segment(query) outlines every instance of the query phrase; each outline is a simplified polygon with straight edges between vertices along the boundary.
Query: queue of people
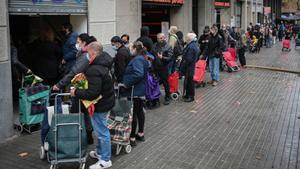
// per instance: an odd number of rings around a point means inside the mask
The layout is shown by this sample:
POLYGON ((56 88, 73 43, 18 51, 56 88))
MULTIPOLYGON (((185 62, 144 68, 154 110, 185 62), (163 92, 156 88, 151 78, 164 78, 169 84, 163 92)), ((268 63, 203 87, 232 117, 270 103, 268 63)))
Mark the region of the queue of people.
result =
MULTIPOLYGON (((259 32, 260 28, 250 28, 246 31, 222 25, 220 30, 216 25, 206 26, 200 38, 193 32, 189 32, 184 37, 182 32, 175 26, 171 26, 168 35, 159 32, 156 37, 157 42, 153 43, 152 39, 149 36, 149 27, 145 26, 141 28, 141 36, 135 41, 131 43, 129 35, 115 36, 111 38, 111 45, 116 51, 116 56, 111 56, 105 52, 101 43, 93 36, 91 36, 86 33, 78 34, 72 31, 72 25, 68 23, 62 26, 62 30, 65 36, 65 39, 62 48, 58 47, 52 32, 50 30, 46 31, 44 39, 35 43, 37 45, 44 44, 44 41, 52 45, 51 49, 39 47, 40 51, 36 51, 36 55, 42 52, 47 52, 46 56, 49 60, 49 64, 55 71, 51 72, 51 77, 44 77, 48 75, 47 68, 42 65, 48 63, 46 60, 40 61, 40 68, 33 72, 45 79, 47 84, 52 86, 52 90, 57 91, 66 89, 70 84, 74 76, 80 73, 84 73, 88 82, 88 89, 74 89, 68 90, 73 97, 72 104, 79 105, 79 99, 89 100, 93 100, 101 95, 102 97, 99 101, 95 103, 92 116, 84 116, 85 120, 88 143, 93 145, 93 137, 92 132, 94 131, 97 136, 98 144, 95 150, 89 153, 90 157, 98 159, 96 163, 90 166, 90 169, 108 168, 112 166, 111 157, 111 139, 109 130, 107 126, 107 115, 114 106, 115 100, 115 88, 116 84, 123 84, 124 87, 129 90, 133 87, 133 116, 130 137, 130 146, 137 146, 137 141, 145 141, 145 104, 147 92, 147 78, 150 73, 158 80, 158 85, 162 84, 164 91, 164 96, 163 105, 169 105, 172 101, 169 81, 168 78, 175 73, 179 73, 180 77, 184 78, 182 98, 184 102, 193 102, 195 99, 195 85, 194 78, 196 61, 201 60, 207 60, 211 79, 208 83, 213 86, 217 86, 220 79, 220 72, 222 69, 222 54, 230 48, 237 49, 240 62, 242 67, 246 66, 245 53, 249 48, 248 44, 253 42, 252 36, 259 39, 262 37, 259 32), (61 65, 66 66, 62 77, 61 65)), ((160 98, 151 100, 147 108, 151 109, 159 107, 160 98)), ((16 61, 15 65, 20 67, 24 73, 32 73, 31 69, 28 68, 16 61)), ((265 37, 274 35, 266 26, 265 37)), ((13 57, 16 58, 14 48, 12 48, 13 57)), ((271 45, 268 38, 268 47, 271 45)), ((70 112, 79 112, 75 109, 70 112)), ((83 110, 87 114, 88 110, 83 110)), ((261 42, 254 42, 257 44, 261 42)))

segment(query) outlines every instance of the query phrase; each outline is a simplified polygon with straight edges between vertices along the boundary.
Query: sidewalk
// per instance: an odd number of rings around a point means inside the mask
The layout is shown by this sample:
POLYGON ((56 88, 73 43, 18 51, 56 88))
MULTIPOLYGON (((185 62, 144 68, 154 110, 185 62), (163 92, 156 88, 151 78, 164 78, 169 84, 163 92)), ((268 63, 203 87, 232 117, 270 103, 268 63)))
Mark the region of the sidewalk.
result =
MULTIPOLYGON (((165 169, 225 169, 229 168, 250 169, 254 168, 261 169, 295 169, 300 168, 300 144, 299 139, 300 117, 300 81, 296 74, 281 73, 248 68, 235 73, 222 72, 221 80, 217 87, 212 87, 208 85, 204 88, 197 89, 196 99, 194 103, 173 102, 168 106, 162 106, 156 110, 147 111, 145 128, 146 142, 138 144, 130 154, 122 154, 118 156, 113 156, 113 169, 150 169, 154 168, 165 169)), ((10 142, 0 145, 0 169, 47 169, 50 165, 45 161, 39 160, 40 133, 29 135, 23 135, 10 142), (23 152, 27 152, 28 156, 22 157, 17 155, 23 152)), ((281 44, 277 43, 275 47, 269 49, 263 48, 259 54, 247 54, 247 63, 256 65, 273 66, 299 70, 300 66, 300 51, 281 52, 281 44)), ((77 166, 72 164, 59 167, 65 169, 71 169, 77 166)), ((95 161, 89 158, 86 168, 95 161)), ((209 80, 209 72, 206 79, 209 80)))

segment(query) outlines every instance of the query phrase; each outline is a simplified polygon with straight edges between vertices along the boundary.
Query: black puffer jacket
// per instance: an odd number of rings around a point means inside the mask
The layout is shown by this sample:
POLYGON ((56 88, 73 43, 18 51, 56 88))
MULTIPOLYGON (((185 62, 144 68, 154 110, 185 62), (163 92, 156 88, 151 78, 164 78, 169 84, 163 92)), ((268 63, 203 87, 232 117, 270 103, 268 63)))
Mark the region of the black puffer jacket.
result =
POLYGON ((115 56, 114 61, 114 74, 116 79, 118 83, 122 83, 123 79, 123 75, 125 71, 126 67, 130 61, 131 59, 130 50, 123 45, 117 50, 116 58, 115 56))
POLYGON ((204 51, 205 55, 211 58, 211 57, 215 57, 219 58, 222 54, 223 44, 222 38, 221 36, 217 34, 214 37, 211 33, 211 35, 209 39, 208 45, 206 50, 204 51))
POLYGON ((89 65, 84 74, 87 78, 88 82, 88 89, 84 90, 78 89, 75 93, 76 97, 80 99, 88 100, 92 100, 96 99, 99 95, 102 95, 102 99, 99 100, 95 105, 95 113, 103 112, 107 112, 111 110, 113 108, 115 100, 114 89, 112 79, 110 74, 109 71, 111 67, 113 62, 113 58, 108 55, 101 55, 96 57, 94 61, 89 65))

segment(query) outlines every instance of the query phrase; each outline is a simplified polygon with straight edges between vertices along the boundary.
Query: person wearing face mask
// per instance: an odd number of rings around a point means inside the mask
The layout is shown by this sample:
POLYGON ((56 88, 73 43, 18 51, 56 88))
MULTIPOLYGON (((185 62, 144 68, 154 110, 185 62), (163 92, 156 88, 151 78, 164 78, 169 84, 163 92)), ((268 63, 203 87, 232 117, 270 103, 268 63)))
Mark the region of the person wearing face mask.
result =
POLYGON ((101 95, 103 97, 94 105, 95 109, 94 113, 91 115, 92 123, 94 129, 97 137, 98 143, 96 150, 89 153, 90 157, 98 159, 96 163, 90 166, 89 165, 89 169, 101 169, 108 168, 112 166, 111 157, 111 139, 109 130, 107 126, 107 115, 109 111, 113 108, 115 102, 115 98, 113 82, 109 72, 113 62, 113 59, 109 56, 103 55, 103 46, 98 42, 93 42, 88 45, 87 49, 88 55, 90 59, 88 68, 83 72, 87 78, 88 84, 88 89, 71 89, 70 94, 78 99, 89 100, 93 100, 101 95))
MULTIPOLYGON (((125 72, 123 76, 123 83, 128 90, 130 90, 132 86, 134 86, 133 97, 134 95, 133 102, 133 113, 132 130, 130 136, 130 143, 132 146, 136 146, 136 139, 140 141, 144 141, 145 140, 144 133, 144 125, 145 121, 144 106, 143 100, 145 99, 146 86, 147 80, 147 74, 149 70, 149 64, 145 57, 147 54, 147 52, 143 45, 143 43, 139 41, 133 43, 133 45, 130 49, 132 54, 133 54, 133 58, 132 59, 127 66, 125 72), (136 135, 137 123, 139 128, 137 133, 136 135)), ((128 95, 130 95, 130 92, 128 92, 128 95)))
POLYGON ((172 63, 171 63, 173 55, 173 51, 172 47, 168 44, 165 36, 163 33, 159 33, 158 35, 157 33, 157 43, 154 44, 153 49, 152 48, 154 54, 157 56, 154 61, 154 71, 160 79, 164 87, 165 91, 165 96, 164 105, 166 105, 170 104, 171 97, 170 96, 170 90, 168 82, 168 73, 172 63))
POLYGON ((75 45, 78 51, 76 55, 76 61, 74 65, 68 73, 56 84, 52 87, 53 90, 57 90, 57 91, 64 88, 64 87, 68 86, 75 75, 82 72, 87 68, 89 61, 89 56, 88 58, 86 48, 89 43, 96 41, 96 38, 92 36, 90 36, 86 33, 83 33, 78 36, 76 41, 76 45, 75 45))
POLYGON ((127 65, 131 59, 131 57, 129 49, 124 46, 122 39, 118 36, 114 36, 111 40, 111 44, 117 52, 115 57, 114 60, 114 77, 117 83, 122 83, 123 78, 123 74, 125 70, 127 65))
POLYGON ((66 23, 62 25, 62 33, 65 37, 63 44, 63 57, 62 64, 65 64, 68 71, 71 70, 72 66, 75 64, 76 60, 76 56, 77 50, 75 44, 76 46, 76 40, 78 36, 79 35, 75 32, 73 32, 73 27, 70 23, 66 23))
POLYGON ((130 46, 132 46, 132 43, 130 43, 130 36, 127 34, 123 34, 121 37, 122 40, 125 47, 127 47, 129 50, 130 46))
POLYGON ((218 81, 220 80, 219 74, 219 70, 220 66, 219 67, 220 62, 220 58, 222 54, 222 42, 223 44, 222 38, 218 33, 218 29, 216 26, 212 26, 210 30, 211 34, 209 40, 207 49, 204 52, 205 55, 208 56, 209 62, 209 66, 211 77, 212 80, 209 82, 207 83, 214 85, 212 86, 216 86, 218 81))
MULTIPOLYGON (((90 57, 87 52, 87 46, 91 43, 96 41, 96 37, 90 36, 86 33, 85 33, 78 35, 77 40, 76 47, 78 51, 76 57, 76 61, 74 65, 68 73, 56 84, 52 87, 53 92, 54 91, 58 91, 69 85, 76 74, 83 72, 87 69, 90 61, 90 57)), ((86 112, 84 117, 85 121, 87 134, 88 144, 93 144, 93 142, 92 131, 93 131, 89 117, 86 112)), ((74 98, 72 100, 72 105, 71 112, 73 113, 77 113, 79 112, 78 108, 79 100, 74 98)))

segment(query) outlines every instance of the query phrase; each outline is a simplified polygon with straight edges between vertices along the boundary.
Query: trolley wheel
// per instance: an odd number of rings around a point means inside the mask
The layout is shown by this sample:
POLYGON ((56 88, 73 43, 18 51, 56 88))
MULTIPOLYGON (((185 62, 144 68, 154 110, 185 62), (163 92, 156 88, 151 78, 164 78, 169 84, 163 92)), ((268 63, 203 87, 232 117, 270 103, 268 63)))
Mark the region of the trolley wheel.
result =
POLYGON ((21 124, 17 126, 17 129, 21 134, 24 130, 24 126, 21 124))
POLYGON ((284 48, 282 48, 282 51, 284 51, 284 48))
POLYGON ((40 148, 40 152, 39 156, 40 154, 40 159, 43 160, 45 159, 46 153, 46 152, 43 146, 41 146, 40 148))
POLYGON ((202 84, 203 89, 206 85, 206 83, 204 81, 202 84))
POLYGON ((85 167, 85 163, 81 163, 79 169, 84 169, 85 167))
POLYGON ((130 145, 126 145, 125 147, 125 151, 128 155, 131 151, 132 149, 132 146, 130 145))
POLYGON ((171 96, 172 100, 178 100, 179 96, 178 93, 172 93, 171 96))

